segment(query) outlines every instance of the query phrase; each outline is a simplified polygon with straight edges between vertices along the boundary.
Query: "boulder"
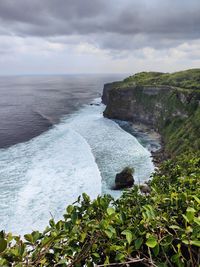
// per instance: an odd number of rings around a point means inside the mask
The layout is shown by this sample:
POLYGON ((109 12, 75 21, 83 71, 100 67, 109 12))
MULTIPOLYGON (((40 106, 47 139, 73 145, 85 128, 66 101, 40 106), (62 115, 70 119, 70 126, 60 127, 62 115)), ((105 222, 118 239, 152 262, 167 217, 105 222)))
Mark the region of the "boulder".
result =
POLYGON ((122 172, 116 174, 115 183, 115 189, 117 189, 117 190, 126 188, 131 187, 134 185, 134 181, 133 174, 134 170, 131 168, 127 167, 125 168, 121 171, 122 172))

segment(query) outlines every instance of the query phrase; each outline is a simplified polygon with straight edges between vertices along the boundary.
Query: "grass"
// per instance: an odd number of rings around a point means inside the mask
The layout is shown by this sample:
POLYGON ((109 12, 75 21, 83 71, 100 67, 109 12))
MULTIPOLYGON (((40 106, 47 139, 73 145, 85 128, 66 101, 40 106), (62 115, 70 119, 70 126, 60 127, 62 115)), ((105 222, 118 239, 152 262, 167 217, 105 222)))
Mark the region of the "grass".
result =
POLYGON ((187 89, 190 90, 200 90, 200 69, 189 69, 191 70, 187 70, 173 73, 151 72, 141 72, 127 78, 123 80, 123 82, 117 84, 120 88, 122 87, 138 85, 147 86, 165 86, 176 87, 176 89, 181 90, 187 89))

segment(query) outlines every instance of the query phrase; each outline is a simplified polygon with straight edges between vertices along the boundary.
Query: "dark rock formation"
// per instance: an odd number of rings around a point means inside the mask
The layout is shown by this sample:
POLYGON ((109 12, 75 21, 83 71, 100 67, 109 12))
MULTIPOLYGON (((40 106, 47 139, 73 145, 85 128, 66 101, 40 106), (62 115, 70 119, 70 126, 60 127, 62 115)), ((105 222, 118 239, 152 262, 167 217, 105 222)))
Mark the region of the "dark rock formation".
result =
POLYGON ((125 88, 118 88, 112 87, 109 83, 108 88, 105 84, 102 100, 107 106, 104 112, 104 116, 110 118, 114 119, 125 120, 142 123, 148 125, 152 127, 157 131, 159 127, 158 122, 165 122, 169 117, 169 113, 173 117, 178 115, 180 117, 187 117, 187 112, 182 106, 180 101, 172 91, 169 87, 158 87, 136 86, 125 88), (173 106, 174 102, 177 102, 177 106, 173 106), (168 105, 166 105, 166 101, 168 101, 168 105))
POLYGON ((104 85, 102 97, 102 104, 103 102, 106 106, 107 105, 109 97, 109 91, 113 88, 116 83, 116 82, 112 83, 108 83, 104 85))
POLYGON ((141 123, 153 129, 161 135, 165 150, 164 152, 166 157, 186 151, 186 145, 182 145, 180 137, 188 140, 188 144, 190 143, 194 144, 194 150, 200 149, 199 133, 198 132, 199 127, 194 126, 193 120, 195 120, 195 124, 198 124, 200 111, 199 105, 200 101, 200 91, 186 90, 166 85, 153 85, 149 86, 145 85, 139 85, 132 83, 127 83, 125 81, 111 83, 104 86, 102 101, 106 106, 104 113, 104 116, 111 119, 123 120, 135 123, 141 123))
POLYGON ((123 169, 122 172, 116 174, 115 183, 115 189, 119 190, 122 189, 130 187, 132 187, 134 184, 133 171, 134 170, 128 167, 127 167, 123 169))

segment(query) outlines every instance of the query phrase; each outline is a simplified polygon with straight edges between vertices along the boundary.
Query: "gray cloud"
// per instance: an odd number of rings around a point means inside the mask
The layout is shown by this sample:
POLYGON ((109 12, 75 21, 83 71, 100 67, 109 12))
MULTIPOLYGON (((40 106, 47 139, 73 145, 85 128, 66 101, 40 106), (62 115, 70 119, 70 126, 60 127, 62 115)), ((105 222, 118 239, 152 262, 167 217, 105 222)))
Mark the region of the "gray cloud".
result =
POLYGON ((162 49, 175 46, 185 41, 192 40, 200 38, 200 4, 199 0, 167 0, 163 1, 159 0, 33 0, 2 0, 0 3, 0 35, 11 35, 25 37, 36 37, 45 38, 52 41, 63 38, 64 43, 69 41, 71 36, 79 36, 76 40, 77 42, 86 41, 95 44, 95 46, 112 51, 121 50, 132 50, 148 46, 158 49, 162 49))
POLYGON ((26 36, 47 36, 71 34, 76 33, 83 34, 92 32, 98 26, 98 22, 94 20, 98 19, 98 15, 104 14, 104 8, 106 11, 106 7, 104 0, 99 1, 97 0, 90 1, 90 0, 79 1, 69 0, 30 0, 4 0, 0 2, 0 17, 1 25, 8 28, 8 32, 16 34, 20 34, 26 36))
POLYGON ((116 1, 108 0, 50 0, 2 0, 0 3, 0 13, 1 25, 8 26, 9 31, 17 34, 49 36, 54 35, 60 35, 77 33, 79 34, 104 33, 133 34, 143 33, 144 34, 159 34, 174 38, 176 33, 178 37, 184 38, 192 36, 197 37, 197 33, 200 25, 200 4, 199 0, 192 0, 188 1, 180 0, 167 0, 163 1, 157 0, 151 0, 147 1, 143 0, 136 1, 132 0, 114 0, 116 1))

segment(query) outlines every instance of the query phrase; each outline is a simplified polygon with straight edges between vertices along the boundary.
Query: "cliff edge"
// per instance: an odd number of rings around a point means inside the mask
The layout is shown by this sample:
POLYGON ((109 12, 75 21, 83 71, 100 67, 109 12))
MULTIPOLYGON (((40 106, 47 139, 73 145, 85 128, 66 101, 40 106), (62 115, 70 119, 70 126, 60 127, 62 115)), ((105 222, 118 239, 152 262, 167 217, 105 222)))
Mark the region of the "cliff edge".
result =
POLYGON ((123 81, 105 84, 102 97, 102 102, 107 105, 104 112, 104 116, 111 119, 127 120, 128 121, 146 124, 161 134, 165 145, 165 151, 167 155, 171 156, 188 151, 195 151, 200 149, 200 69, 195 69, 168 74, 170 73, 150 72, 142 72, 129 77, 123 81))

